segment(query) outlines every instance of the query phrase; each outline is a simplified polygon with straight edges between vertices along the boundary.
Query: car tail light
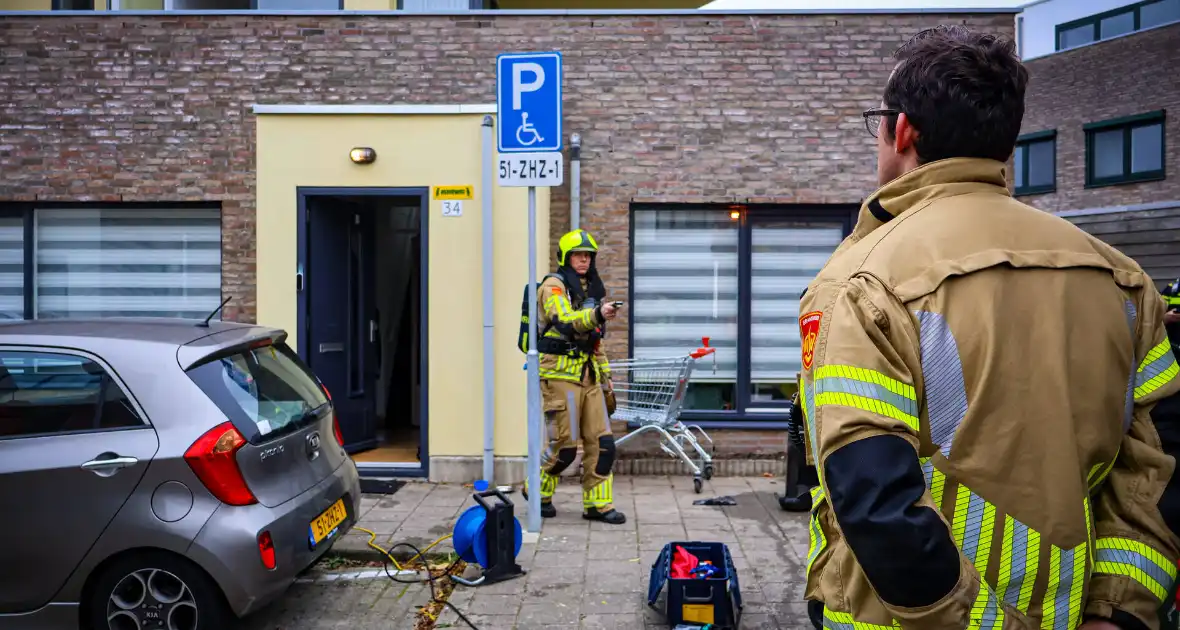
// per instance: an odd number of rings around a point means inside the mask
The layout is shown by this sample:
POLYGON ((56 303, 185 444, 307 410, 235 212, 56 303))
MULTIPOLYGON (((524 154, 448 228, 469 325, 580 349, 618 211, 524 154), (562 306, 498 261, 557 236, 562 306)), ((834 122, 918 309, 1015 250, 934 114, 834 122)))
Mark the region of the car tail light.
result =
POLYGON ((344 447, 344 442, 341 430, 340 429, 337 417, 333 410, 333 429, 335 437, 341 447, 344 447))
POLYGON ((273 570, 276 566, 276 562, 275 551, 272 538, 269 531, 262 531, 257 538, 260 557, 263 564, 268 570, 273 570))
MULTIPOLYGON (((338 418, 333 408, 332 414, 334 435, 340 446, 343 447, 344 443, 341 431, 338 422, 338 418)), ((321 387, 330 403, 332 400, 330 393, 326 386, 321 383, 321 387)))
POLYGON ((196 475, 210 492, 221 501, 230 505, 249 505, 257 502, 256 498, 247 486, 236 461, 236 452, 247 443, 230 421, 213 428, 195 441, 185 453, 184 458, 196 475))

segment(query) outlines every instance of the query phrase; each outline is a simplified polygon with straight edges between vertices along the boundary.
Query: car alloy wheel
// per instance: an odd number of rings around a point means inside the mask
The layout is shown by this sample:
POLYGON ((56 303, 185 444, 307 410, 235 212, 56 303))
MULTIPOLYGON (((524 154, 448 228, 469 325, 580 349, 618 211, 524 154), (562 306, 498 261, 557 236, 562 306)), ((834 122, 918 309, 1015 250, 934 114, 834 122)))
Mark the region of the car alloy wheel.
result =
POLYGON ((106 614, 109 630, 197 630, 199 616, 196 601, 190 587, 180 578, 174 574, 160 569, 148 568, 132 572, 119 580, 107 601, 106 614))

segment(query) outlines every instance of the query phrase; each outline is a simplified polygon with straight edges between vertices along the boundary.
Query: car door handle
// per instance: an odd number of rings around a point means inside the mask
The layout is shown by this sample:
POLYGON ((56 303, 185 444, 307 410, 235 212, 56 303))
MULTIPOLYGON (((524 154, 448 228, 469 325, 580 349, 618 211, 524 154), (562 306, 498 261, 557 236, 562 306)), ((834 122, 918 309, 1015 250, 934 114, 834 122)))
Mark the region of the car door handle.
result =
POLYGON ((113 474, 119 470, 136 464, 139 460, 134 457, 129 457, 117 456, 117 457, 102 459, 95 459, 82 464, 80 468, 99 474, 113 474))

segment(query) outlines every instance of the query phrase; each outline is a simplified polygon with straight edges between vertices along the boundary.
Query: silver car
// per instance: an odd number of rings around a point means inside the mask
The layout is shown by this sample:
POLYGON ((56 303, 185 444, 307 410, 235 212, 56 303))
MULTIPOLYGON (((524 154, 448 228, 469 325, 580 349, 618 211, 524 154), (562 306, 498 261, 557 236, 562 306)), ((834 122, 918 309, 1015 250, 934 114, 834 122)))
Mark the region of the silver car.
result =
POLYGON ((49 628, 209 630, 225 628, 277 597, 355 523, 361 499, 357 469, 344 450, 329 393, 286 343, 283 330, 240 324, 157 319, 29 320, 0 325, 0 628, 49 628))

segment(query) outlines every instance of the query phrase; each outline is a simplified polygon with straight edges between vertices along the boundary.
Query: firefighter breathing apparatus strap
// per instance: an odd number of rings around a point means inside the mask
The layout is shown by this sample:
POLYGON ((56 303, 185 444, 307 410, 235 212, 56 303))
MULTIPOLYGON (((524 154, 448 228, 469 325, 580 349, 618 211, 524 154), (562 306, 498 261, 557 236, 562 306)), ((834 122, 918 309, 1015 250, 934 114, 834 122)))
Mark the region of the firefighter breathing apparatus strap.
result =
MULTIPOLYGON (((598 330, 588 333, 584 339, 570 339, 563 337, 559 339, 546 335, 555 326, 551 318, 538 333, 537 349, 540 354, 545 354, 561 356, 572 356, 576 351, 588 355, 593 355, 597 343, 601 336, 600 330, 605 326, 600 325, 598 330)), ((570 295, 570 288, 561 274, 547 274, 546 278, 552 277, 561 280, 567 294, 570 295)))

